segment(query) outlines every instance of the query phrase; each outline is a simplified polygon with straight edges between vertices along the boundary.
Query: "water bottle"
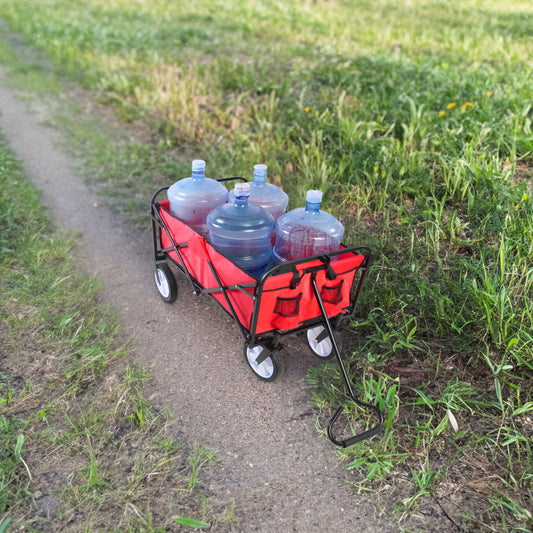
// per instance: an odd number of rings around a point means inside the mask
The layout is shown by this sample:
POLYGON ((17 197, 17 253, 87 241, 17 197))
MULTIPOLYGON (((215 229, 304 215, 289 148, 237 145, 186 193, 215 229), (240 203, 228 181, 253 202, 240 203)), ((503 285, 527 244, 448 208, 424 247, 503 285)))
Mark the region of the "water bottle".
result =
POLYGON ((185 178, 178 181, 168 188, 167 194, 170 204, 170 212, 176 217, 190 225, 199 233, 203 235, 207 234, 206 218, 209 212, 227 201, 227 190, 222 184, 215 180, 205 177, 205 161, 201 160, 194 160, 192 163, 192 177, 185 178))
POLYGON ((276 238, 273 254, 275 263, 299 259, 332 251, 339 249, 344 232, 344 227, 334 216, 319 209, 322 198, 322 191, 308 190, 306 198, 306 207, 294 209, 283 215, 277 220, 275 228, 276 238))
POLYGON ((207 239, 217 251, 230 259, 251 276, 258 278, 264 273, 270 262, 272 253, 271 236, 274 226, 274 219, 270 213, 256 204, 248 203, 250 183, 237 183, 234 190, 234 201, 220 206, 211 211, 207 217, 207 239))
MULTIPOLYGON (((270 183, 266 183, 267 166, 263 164, 258 164, 254 166, 253 181, 250 186, 249 202, 255 204, 259 205, 271 213, 275 221, 283 214, 285 213, 287 208, 289 199, 287 195, 282 189, 275 185, 270 183)), ((232 189, 228 196, 228 202, 232 202, 234 198, 234 193, 232 189)))

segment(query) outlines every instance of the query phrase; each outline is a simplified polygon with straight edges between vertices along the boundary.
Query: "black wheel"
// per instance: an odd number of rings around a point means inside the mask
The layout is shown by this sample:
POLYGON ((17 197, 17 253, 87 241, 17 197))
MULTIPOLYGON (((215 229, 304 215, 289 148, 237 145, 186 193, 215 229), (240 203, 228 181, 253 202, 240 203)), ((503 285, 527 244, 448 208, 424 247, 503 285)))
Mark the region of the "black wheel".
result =
POLYGON ((169 266, 166 262, 160 262, 155 265, 154 277, 157 289, 161 297, 165 302, 170 303, 174 302, 176 300, 178 291, 175 278, 169 266))
POLYGON ((269 350, 265 345, 258 345, 250 347, 248 343, 245 343, 244 348, 244 354, 248 364, 256 376, 260 378, 261 380, 270 382, 275 380, 281 373, 283 369, 282 360, 279 349, 269 350), (265 350, 267 350, 268 355, 262 360, 262 356, 266 356, 265 350))
MULTIPOLYGON (((307 343, 312 352, 321 359, 331 359, 334 355, 333 343, 324 326, 320 325, 307 330, 306 335, 307 343)), ((339 331, 334 330, 333 333, 339 352, 342 352, 342 340, 339 331)))

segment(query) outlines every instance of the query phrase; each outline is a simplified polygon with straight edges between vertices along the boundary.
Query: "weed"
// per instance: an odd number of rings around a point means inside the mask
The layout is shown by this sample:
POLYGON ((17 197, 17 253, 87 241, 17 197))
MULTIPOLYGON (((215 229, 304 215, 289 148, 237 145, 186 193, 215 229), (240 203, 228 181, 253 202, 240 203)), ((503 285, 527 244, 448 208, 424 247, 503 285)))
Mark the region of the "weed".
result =
MULTIPOLYGON (((505 514, 504 511, 508 511, 512 513, 512 515, 525 524, 524 526, 513 530, 516 531, 522 531, 526 533, 533 524, 533 516, 530 510, 522 507, 513 500, 505 496, 489 498, 491 505, 491 509, 503 515, 505 514)), ((504 528, 508 525, 504 523, 504 528)))
POLYGON ((191 491, 196 487, 198 480, 198 476, 200 469, 209 464, 217 463, 217 458, 213 451, 203 446, 196 446, 189 457, 188 462, 191 469, 188 486, 191 491))
POLYGON ((129 366, 126 371, 126 385, 129 392, 129 401, 133 411, 128 417, 132 423, 142 429, 150 419, 151 415, 151 407, 149 403, 145 398, 141 390, 142 382, 149 377, 145 369, 139 366, 133 367, 129 366))
POLYGON ((179 516, 181 517, 174 517, 173 519, 174 521, 187 527, 199 529, 209 528, 210 524, 197 520, 183 516, 179 516))
POLYGON ((10 419, 0 414, 0 469, 1 473, 0 482, 0 516, 4 516, 11 506, 21 502, 27 503, 32 501, 32 495, 29 490, 32 477, 28 466, 22 456, 22 449, 24 442, 24 434, 20 433, 21 427, 21 423, 15 419, 10 419))

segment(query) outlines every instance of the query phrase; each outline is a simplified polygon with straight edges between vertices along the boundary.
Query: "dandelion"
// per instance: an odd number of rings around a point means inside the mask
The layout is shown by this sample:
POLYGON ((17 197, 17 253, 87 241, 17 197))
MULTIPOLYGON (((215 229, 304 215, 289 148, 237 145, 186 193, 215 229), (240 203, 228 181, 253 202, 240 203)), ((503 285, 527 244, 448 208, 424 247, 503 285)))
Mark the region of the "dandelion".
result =
POLYGON ((309 113, 310 109, 310 107, 305 107, 304 110, 306 113, 309 113))
POLYGON ((472 102, 467 102, 461 105, 461 109, 464 111, 465 110, 469 107, 473 105, 472 102))
POLYGON ((487 97, 491 98, 490 97, 494 94, 492 93, 494 92, 491 91, 487 92, 487 97))
POLYGON ((447 109, 451 109, 455 107, 456 105, 456 103, 452 102, 447 105, 447 109))
POLYGON ((442 110, 439 113, 439 117, 444 117, 446 116, 446 112, 442 110))
POLYGON ((515 210, 517 210, 518 211, 523 203, 529 203, 529 199, 530 199, 529 195, 527 193, 523 193, 523 195, 520 202, 515 206, 515 210))

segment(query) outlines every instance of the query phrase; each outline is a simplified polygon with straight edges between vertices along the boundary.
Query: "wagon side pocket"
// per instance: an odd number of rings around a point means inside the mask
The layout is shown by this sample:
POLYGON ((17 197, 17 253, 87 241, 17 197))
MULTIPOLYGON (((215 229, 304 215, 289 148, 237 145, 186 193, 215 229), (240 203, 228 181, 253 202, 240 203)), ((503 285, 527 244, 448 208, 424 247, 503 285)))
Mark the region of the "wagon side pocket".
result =
POLYGON ((286 318, 297 316, 299 313, 300 303, 302 292, 295 297, 287 298, 277 297, 276 302, 274 308, 274 313, 286 318))
POLYGON ((321 290, 321 296, 323 301, 335 305, 341 302, 343 298, 342 288, 344 283, 344 278, 337 285, 331 286, 324 285, 321 290))

